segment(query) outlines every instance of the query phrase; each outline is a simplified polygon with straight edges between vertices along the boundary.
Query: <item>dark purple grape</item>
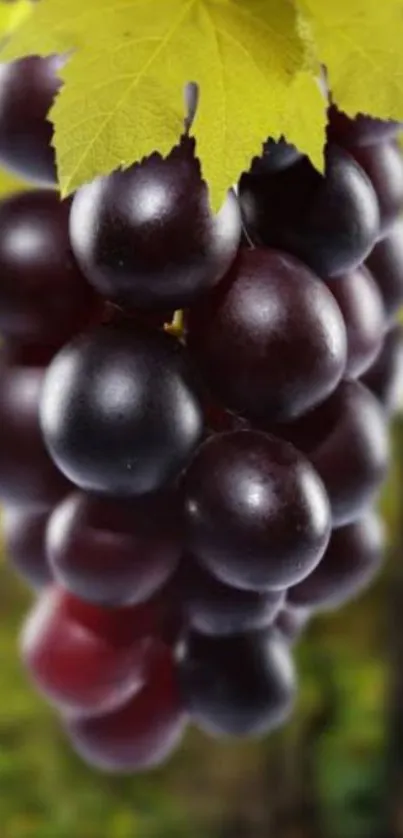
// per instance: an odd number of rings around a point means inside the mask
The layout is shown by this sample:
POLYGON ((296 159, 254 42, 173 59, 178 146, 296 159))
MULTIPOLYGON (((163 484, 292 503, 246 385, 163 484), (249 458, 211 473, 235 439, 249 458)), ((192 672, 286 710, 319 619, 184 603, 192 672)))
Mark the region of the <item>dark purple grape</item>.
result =
POLYGON ((138 603, 148 599, 165 584, 175 570, 181 555, 180 517, 176 496, 171 490, 130 500, 102 498, 80 492, 69 495, 55 510, 50 519, 47 534, 47 550, 52 570, 58 582, 77 596, 88 601, 119 606, 138 603))
POLYGON ((187 544, 191 553, 215 576, 226 584, 248 590, 282 589, 302 579, 312 571, 324 553, 330 533, 330 515, 327 497, 320 479, 305 457, 290 445, 274 437, 255 431, 246 430, 220 434, 210 438, 200 447, 184 477, 183 486, 187 544))
POLYGON ((311 611, 309 608, 296 606, 288 601, 288 596, 285 605, 280 611, 274 622, 274 627, 284 642, 292 644, 299 640, 311 617, 311 611))
POLYGON ((183 735, 187 720, 187 715, 184 709, 177 682, 174 665, 171 657, 166 650, 159 649, 154 656, 150 673, 144 688, 125 705, 114 712, 100 717, 67 721, 66 729, 74 748, 85 761, 100 769, 111 772, 131 772, 149 769, 163 763, 178 745, 183 735))
POLYGON ((293 663, 288 648, 275 633, 268 630, 225 638, 211 637, 196 633, 190 633, 183 651, 179 665, 180 676, 186 702, 194 721, 211 735, 222 736, 243 736, 258 735, 275 728, 285 721, 290 712, 295 695, 296 679, 293 663))
POLYGON ((368 513, 361 519, 333 532, 326 552, 321 562, 312 574, 288 592, 288 600, 291 605, 330 609, 335 609, 352 599, 370 585, 380 568, 383 556, 384 538, 383 528, 379 518, 373 513, 368 513))
POLYGON ((270 137, 263 145, 263 152, 261 156, 253 159, 250 172, 257 175, 261 174, 274 172, 282 170, 293 164, 303 156, 295 146, 289 143, 283 138, 277 141, 270 137))
POLYGON ((91 283, 106 297, 123 305, 144 308, 181 308, 193 302, 202 292, 211 287, 224 275, 236 254, 241 232, 240 213, 235 195, 231 191, 217 216, 210 211, 207 185, 202 179, 193 139, 185 136, 165 159, 155 153, 141 163, 96 180, 78 191, 73 202, 70 227, 72 245, 80 266, 91 283))
POLYGON ((388 413, 393 413, 401 408, 403 404, 403 329, 401 325, 397 325, 386 334, 382 349, 374 363, 362 378, 362 382, 376 397, 388 413))
POLYGON ((373 186, 377 196, 380 213, 380 228, 383 233, 396 221, 403 208, 403 161, 402 154, 397 144, 393 142, 384 142, 354 149, 353 154, 354 158, 368 176, 373 186))
POLYGON ((57 175, 54 149, 52 145, 53 127, 47 117, 52 104, 62 84, 56 73, 64 62, 59 56, 44 57, 30 56, 14 62, 0 65, 0 162, 24 178, 46 185, 54 185, 57 181, 57 175))
POLYGON ((13 569, 32 587, 39 590, 51 583, 53 579, 46 552, 45 541, 45 534, 50 512, 49 508, 27 505, 21 506, 15 505, 3 507, 2 514, 2 522, 3 540, 7 558, 13 569))
POLYGON ((201 633, 224 636, 268 627, 274 620, 284 601, 285 594, 280 591, 269 591, 262 593, 237 589, 224 584, 207 572, 191 556, 186 556, 183 560, 176 586, 186 618, 193 629, 201 633))
POLYGON ((265 175, 243 174, 239 188, 239 197, 243 221, 247 233, 253 242, 289 252, 303 261, 319 275, 335 276, 356 268, 370 252, 379 233, 379 211, 375 192, 368 178, 352 157, 340 148, 334 146, 327 148, 325 176, 321 175, 306 156, 284 170, 265 175))
POLYGON ((384 412, 371 392, 358 381, 344 381, 329 399, 309 414, 288 426, 277 427, 272 431, 282 436, 306 454, 323 481, 330 501, 333 526, 342 526, 360 517, 373 500, 387 472, 389 456, 388 428, 384 412))
POLYGON ((339 307, 325 285, 297 260, 277 251, 258 248, 253 250, 241 250, 233 266, 220 286, 189 312, 187 323, 187 341, 201 371, 216 397, 227 406, 244 415, 271 421, 285 421, 298 416, 322 400, 334 390, 344 371, 346 360, 346 333, 339 307))
POLYGON ((347 364, 344 376, 355 378, 362 374, 373 362, 380 350, 382 344, 385 322, 384 306, 380 292, 376 283, 369 271, 362 267, 346 274, 326 281, 326 285, 336 299, 344 319, 347 335, 347 364))
POLYGON ((402 127, 401 123, 391 120, 383 120, 366 115, 359 114, 354 118, 348 116, 334 105, 329 108, 328 115, 328 140, 344 148, 354 150, 358 147, 380 143, 395 137, 402 127))
POLYGON ((389 322, 393 322, 403 302, 403 219, 397 222, 387 236, 379 240, 366 261, 366 265, 372 274, 379 288, 389 322))
POLYGON ((101 631, 97 630, 96 612, 92 611, 89 624, 85 618, 85 606, 56 586, 44 591, 34 605, 24 625, 21 642, 23 660, 39 690, 60 709, 84 715, 96 715, 123 705, 145 684, 151 641, 147 635, 129 643, 118 642, 105 635, 102 612, 100 616, 101 631))
POLYGON ((21 192, 0 202, 0 330, 6 336, 28 343, 60 346, 74 334, 82 329, 93 317, 100 305, 96 295, 81 273, 75 261, 69 244, 68 225, 70 201, 61 202, 57 194, 47 191, 21 192))
POLYGON ((41 406, 42 429, 49 451, 60 469, 79 487, 86 490, 114 495, 136 495, 156 490, 179 473, 199 441, 203 430, 202 408, 196 392, 193 372, 185 350, 175 338, 161 332, 122 326, 104 326, 77 338, 57 355, 49 367, 45 381, 41 406))
POLYGON ((0 497, 7 502, 13 504, 50 505, 56 503, 71 489, 71 485, 57 469, 46 451, 42 437, 39 421, 39 402, 42 390, 45 372, 44 368, 30 367, 6 368, 0 380, 0 497))

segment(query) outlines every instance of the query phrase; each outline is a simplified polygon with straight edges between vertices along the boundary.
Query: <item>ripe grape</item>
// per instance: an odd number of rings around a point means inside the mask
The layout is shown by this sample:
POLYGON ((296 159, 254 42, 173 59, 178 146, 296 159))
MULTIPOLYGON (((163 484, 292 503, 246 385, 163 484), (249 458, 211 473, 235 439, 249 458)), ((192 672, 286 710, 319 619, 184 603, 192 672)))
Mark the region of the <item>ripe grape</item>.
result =
POLYGON ((346 332, 339 307, 325 285, 297 260, 277 251, 257 247, 253 250, 241 250, 226 278, 215 290, 189 312, 187 320, 187 339, 189 348, 209 385, 218 399, 237 412, 255 418, 265 418, 269 421, 285 421, 298 416, 322 400, 334 390, 344 371, 346 360, 346 332))
POLYGON ((152 768, 163 763, 178 745, 183 735, 187 720, 179 690, 172 658, 166 650, 158 649, 154 654, 146 684, 141 691, 122 707, 108 714, 95 718, 69 719, 66 723, 67 733, 75 749, 86 762, 100 769, 111 772, 142 771, 152 768))
POLYGON ((353 118, 341 111, 334 104, 329 108, 328 115, 328 141, 335 143, 343 148, 355 150, 358 145, 358 147, 381 143, 394 137, 401 129, 401 124, 392 120, 384 120, 360 114, 353 118))
POLYGON ((355 159, 369 177, 377 196, 380 213, 380 230, 385 232, 397 218, 403 208, 403 162, 402 155, 396 143, 391 141, 368 146, 356 148, 353 153, 355 159))
POLYGON ((221 736, 247 736, 261 734, 279 726, 287 717, 290 712, 295 693, 296 678, 293 664, 288 648, 275 633, 267 630, 228 638, 211 637, 193 632, 188 637, 180 663, 180 675, 186 701, 193 718, 198 725, 212 735, 221 736))
POLYGON ((253 158, 251 169, 251 173, 258 175, 282 170, 293 164, 303 156, 295 146, 289 143, 283 137, 276 141, 270 137, 263 145, 263 152, 261 156, 253 158))
POLYGON ((4 545, 8 561, 17 572, 28 584, 34 588, 40 589, 52 582, 52 576, 46 552, 45 541, 45 534, 50 512, 48 507, 25 505, 4 506, 2 512, 2 532, 4 545))
POLYGON ((0 380, 0 497, 10 503, 50 505, 60 500, 72 486, 54 465, 45 448, 39 424, 39 403, 45 372, 43 368, 31 367, 6 367, 0 380))
POLYGON ((45 440, 52 456, 61 470, 79 487, 91 491, 117 495, 134 495, 154 491, 178 474, 200 439, 203 427, 202 408, 195 388, 194 375, 185 350, 175 338, 165 333, 122 325, 103 326, 75 339, 58 354, 50 365, 46 376, 41 407, 41 418, 45 440))
POLYGON ((291 604, 287 595, 285 606, 281 609, 274 622, 274 627, 284 642, 291 644, 295 643, 301 636, 308 623, 311 616, 311 610, 308 608, 291 604))
POLYGON ((280 591, 269 591, 262 593, 237 589, 224 584, 207 572, 191 556, 186 556, 182 563, 177 584, 186 618, 192 628, 201 633, 216 635, 229 635, 266 627, 272 623, 284 601, 284 593, 280 591))
POLYGON ((69 242, 68 223, 70 201, 60 201, 57 193, 42 191, 20 193, 4 199, 0 203, 0 329, 5 336, 27 343, 60 346, 74 334, 82 329, 93 317, 99 305, 96 295, 81 273, 73 257, 69 242))
MULTIPOLYGON (((139 690, 144 684, 147 671, 147 659, 153 642, 146 635, 130 643, 117 642, 97 629, 97 619, 90 615, 90 623, 81 617, 86 606, 60 588, 55 586, 44 591, 34 605, 23 628, 21 643, 23 659, 38 689, 60 708, 73 713, 96 715, 120 706, 139 690)), ((101 616, 99 622, 103 625, 101 616)))
POLYGON ((374 363, 367 371, 361 381, 378 399, 388 413, 392 413, 400 409, 403 404, 403 329, 401 325, 397 325, 386 334, 382 349, 374 363))
POLYGON ((344 381, 329 399, 303 418, 287 426, 277 427, 272 431, 288 440, 305 453, 322 479, 330 501, 333 527, 344 525, 359 518, 374 498, 386 474, 389 456, 388 432, 385 414, 375 397, 359 381, 344 381))
POLYGON ((291 588, 288 593, 288 601, 293 605, 329 609, 337 608, 353 598, 370 584, 379 570, 382 561, 384 544, 383 529, 379 519, 372 511, 359 520, 334 531, 323 559, 313 573, 296 586, 291 588))
POLYGON ((200 165, 195 155, 194 139, 185 136, 164 160, 156 152, 141 163, 96 180, 78 191, 73 202, 70 227, 72 246, 79 263, 88 280, 107 298, 123 305, 144 308, 181 308, 189 304, 224 275, 236 254, 241 232, 240 213, 235 195, 231 191, 217 216, 211 213, 207 187, 201 176, 200 165))
POLYGON ((55 510, 50 519, 47 534, 47 550, 51 566, 57 581, 77 596, 89 601, 115 605, 135 604, 147 600, 165 584, 176 568, 181 554, 180 520, 177 497, 171 490, 130 500, 103 498, 79 492, 69 495, 55 510))
POLYGON ((226 584, 248 590, 282 589, 302 579, 312 571, 324 553, 330 533, 330 513, 327 497, 320 479, 305 457, 290 445, 274 437, 256 431, 247 430, 220 434, 206 440, 196 454, 184 477, 183 488, 187 543, 190 551, 212 574, 226 584))
POLYGON ((301 259, 319 275, 335 276, 356 268, 370 252, 379 233, 379 210, 375 192, 367 176, 350 155, 336 146, 327 147, 325 176, 321 174, 306 157, 283 170, 265 175, 243 174, 239 188, 239 197, 243 220, 247 233, 253 242, 287 251, 301 259))
POLYGON ((362 267, 343 275, 326 281, 326 285, 336 299, 342 313, 345 324, 347 336, 347 361, 345 376, 355 378, 362 374, 371 364, 379 353, 382 344, 385 318, 382 297, 375 281, 367 269, 362 267))
POLYGON ((379 288, 389 322, 393 322, 403 301, 403 219, 395 223, 388 235, 378 241, 367 260, 366 265, 372 274, 379 288))
POLYGON ((56 73, 63 63, 63 59, 57 56, 46 57, 30 56, 14 62, 0 65, 0 163, 14 171, 25 179, 47 185, 54 185, 57 181, 57 175, 54 149, 52 145, 53 127, 47 117, 52 104, 62 84, 56 73))

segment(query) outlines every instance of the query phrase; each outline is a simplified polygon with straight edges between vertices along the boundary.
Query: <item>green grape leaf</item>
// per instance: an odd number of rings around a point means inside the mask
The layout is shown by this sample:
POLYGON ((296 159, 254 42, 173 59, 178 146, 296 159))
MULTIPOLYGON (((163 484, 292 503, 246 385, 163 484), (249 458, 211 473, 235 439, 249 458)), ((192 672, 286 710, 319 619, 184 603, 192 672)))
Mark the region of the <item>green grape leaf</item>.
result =
POLYGON ((403 0, 304 0, 299 0, 301 11, 306 13, 306 21, 311 27, 313 38, 316 43, 318 59, 327 69, 329 86, 333 98, 341 109, 351 116, 359 113, 372 115, 384 119, 403 120, 403 0))
POLYGON ((20 191, 31 190, 34 188, 32 184, 27 183, 23 180, 9 171, 3 168, 0 168, 0 200, 20 191))
POLYGON ((300 21, 294 0, 124 0, 41 0, 30 19, 21 27, 2 53, 6 60, 32 53, 74 52, 59 74, 65 83, 49 115, 55 126, 55 143, 61 192, 66 195, 96 176, 126 166, 156 150, 166 155, 182 134, 184 117, 183 88, 188 81, 198 82, 200 92, 199 108, 192 128, 214 208, 220 206, 226 191, 261 150, 262 143, 269 135, 277 139, 283 134, 307 153, 320 169, 323 164, 326 101, 313 75, 310 52, 301 33, 300 21))

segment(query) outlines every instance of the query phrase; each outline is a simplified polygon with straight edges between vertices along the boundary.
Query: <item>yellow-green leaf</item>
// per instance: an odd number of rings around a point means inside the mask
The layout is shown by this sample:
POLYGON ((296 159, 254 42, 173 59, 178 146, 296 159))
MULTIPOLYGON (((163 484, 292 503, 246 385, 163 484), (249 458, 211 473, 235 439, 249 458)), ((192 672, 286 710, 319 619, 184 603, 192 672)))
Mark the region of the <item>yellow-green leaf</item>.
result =
POLYGON ((28 0, 16 0, 16 2, 10 3, 0 2, 0 38, 8 37, 16 31, 29 17, 33 9, 32 3, 28 0))
POLYGON ((107 173, 119 166, 127 166, 156 149, 165 155, 177 141, 183 128, 183 88, 187 81, 196 81, 200 88, 200 102, 193 130, 196 136, 204 174, 209 184, 214 206, 220 205, 226 191, 261 148, 265 137, 285 134, 300 145, 321 166, 325 102, 315 82, 308 74, 308 53, 299 28, 299 21, 293 0, 122 0, 41 0, 30 20, 21 27, 5 50, 4 57, 10 59, 32 52, 43 54, 76 50, 61 72, 65 84, 52 109, 60 185, 64 195, 97 175, 107 173))
POLYGON ((300 6, 305 8, 311 25, 319 59, 327 68, 332 95, 341 109, 352 116, 358 113, 370 114, 385 119, 403 119, 403 0, 299 0, 300 6))
POLYGON ((0 200, 14 193, 34 188, 32 186, 7 170, 0 168, 0 200))

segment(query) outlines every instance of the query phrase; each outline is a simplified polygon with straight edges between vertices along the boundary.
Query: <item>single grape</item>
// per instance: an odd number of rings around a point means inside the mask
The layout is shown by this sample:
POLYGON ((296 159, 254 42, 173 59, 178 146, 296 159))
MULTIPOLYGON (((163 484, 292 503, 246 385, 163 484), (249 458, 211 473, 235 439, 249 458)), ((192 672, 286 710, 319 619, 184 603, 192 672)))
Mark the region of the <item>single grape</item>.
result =
POLYGON ((373 186, 377 196, 380 213, 380 229, 384 234, 397 219, 403 208, 403 160, 401 152, 397 144, 393 142, 385 142, 357 148, 352 151, 354 158, 368 176, 373 186))
POLYGON ((385 336, 382 349, 375 361, 362 378, 362 382, 378 399, 389 415, 401 409, 403 405, 403 327, 399 324, 391 329, 385 336))
POLYGON ((47 185, 54 185, 57 181, 55 154, 52 144, 53 126, 47 117, 52 104, 61 86, 61 81, 56 74, 65 61, 57 56, 46 57, 30 56, 14 62, 0 65, 0 163, 14 171, 25 179, 47 185))
POLYGON ((288 648, 275 633, 268 630, 226 638, 211 637, 193 632, 189 635, 179 664, 181 681, 187 705, 195 722, 207 732, 217 736, 248 736, 261 734, 277 727, 285 721, 290 712, 295 695, 296 679, 293 663, 288 648))
POLYGON ((381 143, 395 137, 401 129, 401 123, 391 120, 383 120, 365 115, 359 114, 354 118, 348 116, 334 105, 329 108, 328 115, 328 141, 336 144, 346 149, 350 149, 354 150, 358 147, 381 143))
POLYGON ((277 616, 274 622, 274 627, 284 642, 292 644, 299 640, 309 621, 312 613, 310 609, 305 607, 300 607, 290 603, 287 596, 286 603, 277 616))
POLYGON ((388 235, 378 241, 367 260, 366 265, 372 274, 379 288, 389 322, 393 323, 403 301, 403 219, 395 223, 388 235))
POLYGON ((26 505, 22 506, 14 505, 2 508, 2 530, 4 546, 7 558, 10 564, 24 580, 32 587, 39 590, 52 582, 53 577, 50 569, 45 546, 45 534, 50 512, 48 507, 26 505))
POLYGON ((47 534, 47 550, 51 567, 57 581, 77 596, 86 600, 117 606, 139 603, 150 598, 164 585, 175 570, 181 555, 180 519, 177 498, 173 491, 166 491, 132 500, 103 498, 79 492, 69 495, 55 510, 50 518, 47 534))
POLYGON ((280 591, 269 591, 262 593, 237 589, 224 584, 207 572, 191 556, 186 556, 183 560, 178 579, 176 583, 186 618, 193 629, 201 633, 216 635, 228 635, 245 632, 269 626, 274 620, 284 601, 285 594, 280 591))
POLYGON ((71 489, 71 485, 54 465, 45 448, 39 424, 39 402, 44 380, 45 369, 36 367, 6 367, 0 378, 0 497, 7 502, 13 504, 37 504, 50 505, 56 503, 71 489))
POLYGON ((286 426, 273 428, 274 432, 291 442, 307 456, 322 479, 330 501, 333 527, 345 525, 359 518, 374 499, 387 472, 389 456, 388 428, 384 412, 371 392, 358 381, 343 381, 335 393, 325 402, 301 419, 286 426))
POLYGON ((296 586, 289 589, 288 600, 291 605, 312 607, 326 609, 336 609, 355 597, 369 586, 380 569, 383 556, 384 534, 380 519, 372 511, 359 520, 333 532, 326 552, 321 562, 311 575, 296 586))
POLYGON ((385 323, 384 307, 381 295, 377 285, 370 272, 361 266, 354 271, 326 281, 326 285, 336 299, 342 313, 345 324, 347 336, 347 361, 345 376, 354 378, 359 376, 373 363, 381 348, 385 323))
POLYGON ((72 246, 81 268, 94 287, 107 298, 123 305, 144 308, 181 308, 189 304, 224 275, 236 254, 241 232, 240 213, 235 195, 231 191, 217 216, 211 213, 207 187, 201 176, 200 165, 195 155, 194 139, 185 136, 165 159, 155 153, 141 163, 96 180, 78 191, 73 202, 70 227, 72 246))
POLYGON ((147 636, 140 637, 130 643, 116 642, 116 634, 113 640, 102 631, 97 630, 98 623, 105 629, 102 614, 98 622, 93 610, 89 622, 81 618, 86 606, 60 588, 54 586, 44 591, 34 605, 24 625, 21 642, 23 660, 38 690, 62 710, 85 715, 95 715, 112 710, 128 701, 145 683, 149 654, 154 641, 147 636))
POLYGON ((270 421, 285 421, 298 416, 322 400, 335 389, 345 369, 347 337, 339 307, 323 282, 313 275, 303 264, 281 252, 260 248, 252 250, 241 250, 233 266, 221 285, 188 313, 186 330, 188 346, 209 386, 220 401, 240 414, 270 421))
POLYGON ((282 170, 293 164, 303 156, 295 146, 289 143, 283 137, 276 141, 270 137, 263 145, 263 151, 261 156, 253 158, 251 169, 251 173, 258 175, 282 170))
POLYGON ((187 544, 191 553, 215 576, 226 584, 248 590, 282 589, 302 579, 312 571, 324 553, 330 533, 330 513, 327 497, 320 479, 305 457, 292 446, 274 437, 256 431, 246 430, 220 434, 210 438, 199 448, 183 479, 183 489, 187 544))
POLYGON ((375 192, 367 176, 350 155, 336 146, 327 147, 325 176, 321 174, 306 157, 283 170, 265 175, 243 174, 239 187, 239 197, 243 221, 246 231, 254 244, 277 248, 289 252, 303 261, 319 275, 336 276, 356 268, 370 252, 379 233, 379 211, 375 192))
POLYGON ((47 191, 21 192, 0 201, 0 330, 4 335, 26 343, 60 346, 74 334, 82 329, 94 316, 100 304, 94 291, 84 278, 75 262, 69 243, 68 224, 70 201, 60 201, 58 194, 47 191))
POLYGON ((66 722, 67 733, 74 748, 85 761, 99 769, 111 772, 132 772, 154 768, 164 762, 178 745, 183 735, 187 720, 179 690, 172 658, 166 650, 158 649, 154 654, 148 678, 142 690, 125 705, 111 713, 97 718, 71 719, 66 722))
POLYGON ((61 351, 51 363, 46 376, 41 407, 42 429, 50 452, 59 468, 81 489, 115 495, 136 495, 156 490, 179 473, 201 438, 203 426, 202 410, 195 386, 194 375, 185 350, 175 338, 166 334, 145 329, 122 326, 103 326, 77 338, 61 351))

